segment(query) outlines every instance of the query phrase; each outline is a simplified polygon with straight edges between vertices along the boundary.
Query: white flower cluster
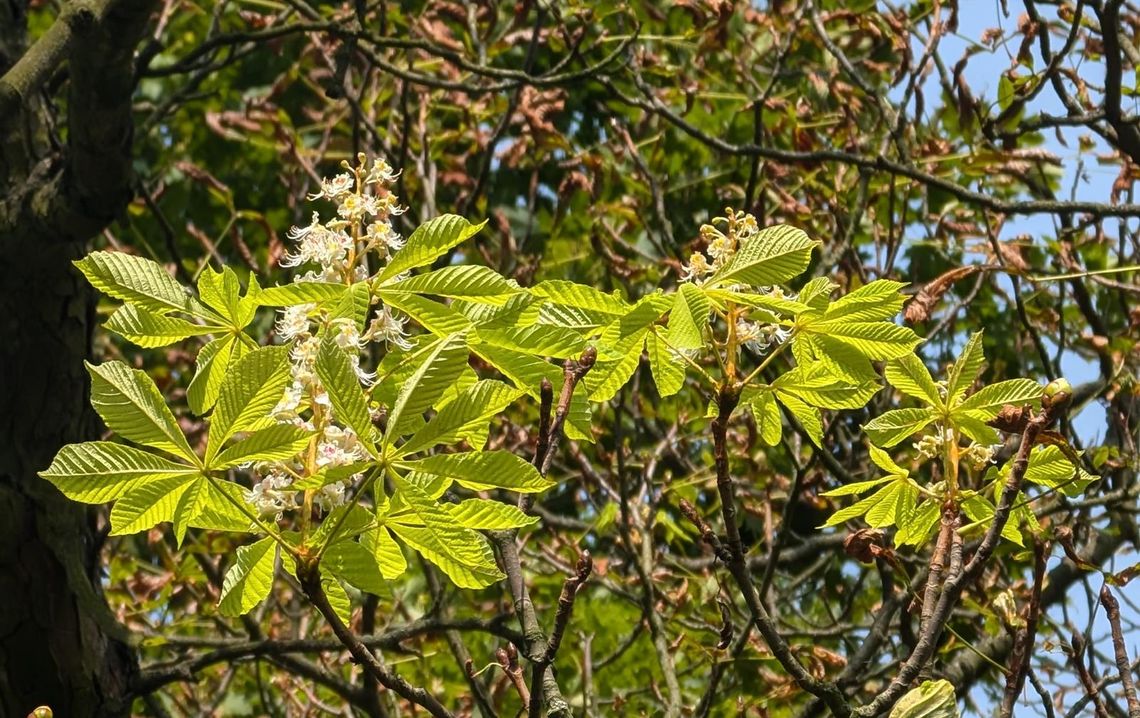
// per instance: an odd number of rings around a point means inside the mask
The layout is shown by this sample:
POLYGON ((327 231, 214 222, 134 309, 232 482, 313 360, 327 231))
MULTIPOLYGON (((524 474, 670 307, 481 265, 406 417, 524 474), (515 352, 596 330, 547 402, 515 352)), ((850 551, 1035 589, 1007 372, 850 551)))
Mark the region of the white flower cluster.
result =
MULTIPOLYGON (((920 458, 927 459, 935 458, 941 455, 944 447, 948 442, 954 441, 954 431, 948 427, 926 435, 913 444, 920 458)), ((995 461, 995 453, 1002 445, 986 445, 972 442, 959 450, 959 458, 973 469, 979 471, 995 461)))
MULTIPOLYGON (((306 472, 324 471, 362 461, 368 456, 353 430, 339 425, 326 391, 315 370, 321 343, 317 327, 323 327, 323 336, 332 336, 351 362, 360 381, 367 387, 376 377, 361 365, 361 352, 371 341, 405 349, 410 348, 404 321, 385 306, 374 306, 374 318, 363 334, 352 319, 323 317, 316 304, 300 304, 284 308, 276 321, 277 334, 291 345, 291 382, 272 414, 278 421, 318 432, 314 451, 307 451, 290 462, 264 463, 252 467, 256 482, 245 498, 263 515, 275 515, 279 521, 285 512, 300 507, 299 494, 291 485, 306 472)), ((308 196, 310 200, 328 200, 336 205, 336 217, 324 222, 316 211, 306 227, 293 227, 287 234, 296 246, 280 263, 284 267, 318 266, 297 276, 294 281, 351 284, 368 281, 378 265, 386 265, 405 243, 392 226, 390 219, 404 211, 390 187, 399 175, 381 158, 369 163, 362 153, 354 166, 342 162, 345 172, 322 180, 319 191, 308 196)), ((325 512, 344 504, 358 475, 326 485, 311 495, 312 504, 325 512)))
POLYGON ((764 354, 772 348, 784 343, 791 335, 791 329, 773 324, 767 324, 738 319, 736 323, 736 335, 738 343, 759 354, 764 354))
POLYGON ((941 455, 943 447, 946 443, 953 440, 953 433, 952 429, 946 428, 944 429, 937 429, 935 433, 923 435, 918 442, 914 442, 913 446, 917 452, 920 458, 928 459, 937 457, 941 455))
POLYGON ((724 217, 715 218, 712 224, 701 225, 700 233, 706 244, 706 253, 696 252, 691 255, 689 263, 684 269, 681 281, 691 281, 700 284, 709 276, 714 274, 730 262, 741 245, 754 237, 760 231, 754 215, 727 208, 724 217), (722 231, 715 225, 720 224, 726 228, 722 231))

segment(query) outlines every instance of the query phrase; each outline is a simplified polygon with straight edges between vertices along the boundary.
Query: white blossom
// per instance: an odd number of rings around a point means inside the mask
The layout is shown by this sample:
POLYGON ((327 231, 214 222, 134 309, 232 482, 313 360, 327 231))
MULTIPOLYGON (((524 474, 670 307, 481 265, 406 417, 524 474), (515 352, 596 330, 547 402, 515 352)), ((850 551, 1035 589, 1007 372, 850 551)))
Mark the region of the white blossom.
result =
POLYGON ((309 200, 326 199, 336 201, 347 194, 352 192, 355 185, 355 181, 352 175, 346 172, 337 175, 330 179, 326 178, 321 180, 321 190, 308 196, 309 200))
POLYGON ((315 304, 300 304, 286 307, 281 310, 281 314, 276 323, 276 331, 284 340, 288 341, 309 333, 310 327, 309 313, 315 308, 315 304))
POLYGON ((259 515, 275 514, 276 520, 280 520, 284 511, 297 507, 297 492, 290 489, 293 479, 286 473, 272 469, 245 494, 246 501, 254 507, 259 515))
POLYGON ((390 184, 396 181, 400 174, 400 171, 394 171, 392 167, 384 160, 380 158, 375 158, 373 164, 365 178, 365 182, 369 184, 390 184))
POLYGON ((407 334, 404 328, 406 320, 394 316, 386 305, 372 321, 364 336, 374 341, 394 345, 403 350, 411 349, 412 344, 405 338, 407 334))

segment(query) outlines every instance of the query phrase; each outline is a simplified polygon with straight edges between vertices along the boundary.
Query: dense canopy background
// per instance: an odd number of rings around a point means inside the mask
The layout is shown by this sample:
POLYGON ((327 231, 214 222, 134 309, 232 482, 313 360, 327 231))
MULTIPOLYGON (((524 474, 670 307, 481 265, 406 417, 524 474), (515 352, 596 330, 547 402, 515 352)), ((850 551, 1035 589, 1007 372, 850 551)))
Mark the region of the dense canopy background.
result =
MULTIPOLYGON (((988 380, 1067 377, 1076 389, 1060 430, 1100 480, 1078 499, 1051 496, 1033 505, 1043 526, 1038 551, 1003 545, 951 617, 931 670, 954 683, 965 711, 986 715, 1001 706, 1007 674, 1028 666, 1027 688, 1005 704, 1019 715, 1140 715, 1124 690, 1099 593, 1107 580, 1120 600, 1127 667, 1135 668, 1140 603, 1128 567, 1137 563, 1138 348, 1140 209, 1133 196, 1140 163, 1140 8, 1120 0, 943 2, 584 2, 307 2, 303 0, 5 0, 0 3, 0 691, 0 716, 22 716, 44 703, 60 715, 418 715, 352 661, 284 576, 266 604, 243 619, 221 618, 214 606, 238 537, 193 529, 180 549, 167 532, 108 538, 105 509, 73 505, 37 476, 64 443, 98 436, 82 360, 119 357, 147 369, 175 401, 185 390, 196 342, 143 352, 98 329, 106 310, 70 263, 93 247, 157 259, 187 285, 207 266, 227 265, 279 283, 288 227, 307 224, 306 194, 342 160, 366 151, 400 168, 401 231, 446 211, 489 222, 461 257, 528 284, 562 277, 634 297, 676 283, 708 220, 730 207, 754 213, 760 224, 792 223, 823 243, 809 271, 850 291, 878 277, 909 282, 905 322, 927 340, 917 351, 936 374, 983 328, 988 380)), ((542 522, 519 538, 526 583, 546 632, 581 548, 593 554, 594 574, 580 592, 555 665, 558 685, 577 715, 821 715, 825 709, 788 677, 753 627, 738 591, 678 505, 688 499, 720 530, 705 402, 693 387, 662 401, 641 373, 613 400, 594 407, 595 442, 564 442, 550 475, 561 483, 533 507, 542 522)), ((790 419, 778 447, 765 447, 747 420, 728 433, 749 566, 772 618, 809 672, 861 704, 883 688, 915 645, 919 610, 912 600, 930 552, 844 549, 848 528, 817 529, 842 502, 819 494, 872 472, 861 425, 906 399, 887 389, 866 410, 829 412, 822 451, 790 419)), ((512 648, 522 640, 507 589, 459 590, 422 562, 380 596, 359 596, 353 625, 399 672, 459 715, 515 716, 530 667, 512 648)), ((497 422, 491 441, 529 456, 538 408, 522 402, 497 422)))

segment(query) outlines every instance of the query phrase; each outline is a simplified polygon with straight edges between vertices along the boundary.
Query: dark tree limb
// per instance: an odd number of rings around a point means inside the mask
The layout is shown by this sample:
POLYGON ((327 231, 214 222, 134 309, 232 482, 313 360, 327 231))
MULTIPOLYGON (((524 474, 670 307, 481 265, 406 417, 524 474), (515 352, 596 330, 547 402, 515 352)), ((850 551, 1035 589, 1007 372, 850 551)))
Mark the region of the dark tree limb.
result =
POLYGON ((364 670, 368 671, 379 683, 403 698, 422 707, 436 718, 453 718, 453 714, 442 705, 436 698, 421 687, 413 686, 400 676, 387 668, 373 652, 346 626, 330 603, 321 584, 319 569, 315 564, 308 566, 298 566, 298 576, 303 590, 316 609, 325 617, 337 638, 349 651, 364 670))

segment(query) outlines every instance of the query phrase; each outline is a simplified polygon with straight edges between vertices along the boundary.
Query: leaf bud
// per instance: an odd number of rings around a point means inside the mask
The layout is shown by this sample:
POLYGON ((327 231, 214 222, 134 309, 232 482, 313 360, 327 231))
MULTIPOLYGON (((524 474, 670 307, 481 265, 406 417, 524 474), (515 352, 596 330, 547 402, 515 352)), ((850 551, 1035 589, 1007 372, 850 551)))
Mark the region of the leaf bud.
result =
POLYGON ((1067 404, 1072 399, 1072 387, 1069 381, 1063 378, 1058 378, 1049 383, 1044 389, 1043 396, 1043 405, 1047 408, 1059 408, 1067 404))

